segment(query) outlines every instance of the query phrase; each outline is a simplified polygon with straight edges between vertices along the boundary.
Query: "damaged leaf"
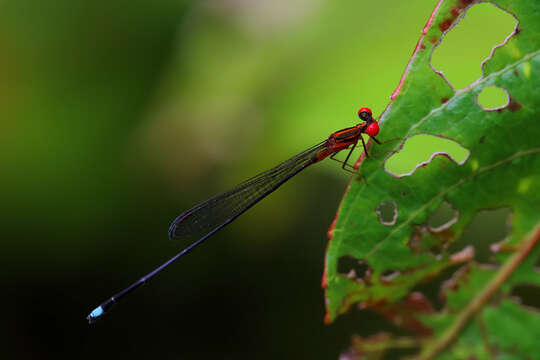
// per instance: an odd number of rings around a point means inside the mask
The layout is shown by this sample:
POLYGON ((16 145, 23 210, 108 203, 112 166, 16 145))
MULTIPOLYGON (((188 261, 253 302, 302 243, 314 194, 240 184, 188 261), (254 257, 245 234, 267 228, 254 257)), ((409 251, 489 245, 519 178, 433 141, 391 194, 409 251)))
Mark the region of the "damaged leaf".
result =
MULTIPOLYGON (((387 108, 380 118, 382 145, 372 144, 370 153, 375 155, 363 160, 359 170, 364 177, 352 180, 330 233, 323 284, 326 291, 327 323, 348 311, 356 304, 382 313, 399 326, 425 339, 421 342, 409 340, 417 346, 419 358, 466 358, 470 356, 485 358, 497 353, 518 357, 540 347, 530 336, 540 333, 539 313, 521 305, 509 296, 513 286, 524 283, 540 285, 540 275, 535 267, 540 251, 536 244, 540 235, 540 128, 540 92, 540 3, 536 1, 515 1, 495 0, 490 2, 515 16, 519 23, 511 37, 483 63, 483 77, 456 93, 441 74, 436 73, 430 65, 431 53, 475 1, 440 0, 426 25, 405 73, 387 108), (488 268, 474 263, 474 244, 469 244, 458 252, 450 253, 447 245, 460 238, 465 228, 480 210, 507 207, 512 210, 511 231, 506 240, 491 247, 496 253, 497 266, 488 268), (405 140, 383 142, 392 139, 406 139, 419 134, 427 134, 450 139, 468 151, 468 157, 459 163, 443 153, 435 156, 406 176, 396 176, 385 170, 385 161, 400 150, 405 140), (421 283, 430 281, 449 268, 457 272, 445 284, 442 295, 446 301, 443 310, 426 312, 407 307, 414 288, 421 283), (484 109, 478 104, 477 97, 487 86, 495 86, 507 92, 509 99, 507 106, 494 110, 484 109), (337 271, 338 260, 344 257, 358 259, 370 268, 369 281, 360 281, 337 271), (428 225, 430 217, 445 202, 456 211, 456 217, 442 229, 434 229, 428 225), (391 221, 381 219, 381 205, 391 203, 398 211, 391 221), (505 331, 530 331, 522 337, 516 333, 503 339, 505 331)), ((384 343, 408 342, 401 337, 384 334, 384 343)), ((366 344, 357 339, 352 347, 365 355, 366 344)), ((382 348, 376 345, 378 357, 382 348)), ((372 348, 375 337, 369 339, 372 348)))

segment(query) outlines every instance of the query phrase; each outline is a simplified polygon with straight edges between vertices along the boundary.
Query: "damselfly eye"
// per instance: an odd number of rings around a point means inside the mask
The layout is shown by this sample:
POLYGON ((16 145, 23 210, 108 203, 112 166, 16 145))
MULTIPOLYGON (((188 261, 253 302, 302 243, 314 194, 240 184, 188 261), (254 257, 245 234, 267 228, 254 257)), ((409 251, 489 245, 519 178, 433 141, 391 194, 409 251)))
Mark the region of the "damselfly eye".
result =
POLYGON ((376 136, 379 132, 379 126, 377 122, 375 121, 373 121, 367 128, 365 131, 365 133, 372 137, 376 136))
POLYGON ((370 109, 366 107, 364 107, 358 110, 358 117, 364 121, 368 121, 372 117, 372 113, 370 109))

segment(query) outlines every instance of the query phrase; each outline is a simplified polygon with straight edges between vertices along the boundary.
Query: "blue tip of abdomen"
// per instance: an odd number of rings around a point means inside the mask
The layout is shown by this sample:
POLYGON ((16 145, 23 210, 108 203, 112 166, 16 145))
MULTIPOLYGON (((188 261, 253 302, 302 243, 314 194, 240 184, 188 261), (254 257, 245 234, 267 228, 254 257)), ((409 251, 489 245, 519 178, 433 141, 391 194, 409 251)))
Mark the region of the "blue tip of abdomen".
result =
POLYGON ((93 310, 87 317, 87 319, 89 322, 90 323, 94 322, 96 319, 104 313, 102 306, 99 306, 93 310))

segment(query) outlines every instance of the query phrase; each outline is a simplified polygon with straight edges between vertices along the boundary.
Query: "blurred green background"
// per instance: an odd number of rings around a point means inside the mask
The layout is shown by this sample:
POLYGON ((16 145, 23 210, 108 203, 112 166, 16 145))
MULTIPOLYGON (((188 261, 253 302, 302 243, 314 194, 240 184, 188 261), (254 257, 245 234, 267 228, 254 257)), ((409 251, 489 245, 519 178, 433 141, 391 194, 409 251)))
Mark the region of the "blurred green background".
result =
MULTIPOLYGON (((432 0, 392 1, 250 1, 246 0, 200 1, 46 1, 0 1, 0 197, 2 201, 2 293, 4 340, 0 355, 18 359, 101 358, 116 357, 177 359, 182 358, 335 358, 348 347, 351 333, 366 334, 389 327, 385 320, 368 311, 356 311, 329 326, 323 325, 324 301, 320 283, 328 231, 350 175, 330 161, 310 168, 187 257, 118 305, 105 319, 90 327, 84 318, 95 306, 171 256, 186 245, 167 240, 168 224, 183 210, 260 172, 326 138, 331 132, 357 123, 356 109, 369 105, 377 117, 387 105, 436 1, 432 0)), ((513 29, 513 19, 488 5, 489 9, 479 11, 469 31, 490 38, 477 42, 459 43, 472 37, 466 32, 449 55, 434 57, 435 64, 454 66, 447 74, 461 88, 480 76, 479 62, 513 29), (459 48, 459 61, 452 57, 459 48)))

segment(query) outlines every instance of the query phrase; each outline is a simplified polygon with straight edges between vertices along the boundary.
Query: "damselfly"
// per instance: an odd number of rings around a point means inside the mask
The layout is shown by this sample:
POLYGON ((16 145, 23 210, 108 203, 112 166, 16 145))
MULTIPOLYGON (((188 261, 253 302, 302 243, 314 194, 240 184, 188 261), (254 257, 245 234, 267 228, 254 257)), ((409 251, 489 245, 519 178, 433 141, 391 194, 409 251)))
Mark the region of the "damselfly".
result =
POLYGON ((370 108, 362 108, 357 112, 362 122, 353 127, 347 128, 333 133, 324 141, 289 159, 273 168, 245 181, 226 193, 212 198, 182 213, 174 220, 169 229, 169 238, 174 239, 196 238, 190 245, 158 267, 129 286, 111 297, 96 308, 86 317, 90 323, 98 319, 122 298, 148 281, 171 264, 226 226, 250 208, 275 190, 288 180, 307 167, 328 157, 337 161, 342 162, 334 157, 337 153, 346 149, 350 150, 346 158, 342 163, 342 168, 348 171, 353 167, 346 162, 360 139, 365 153, 368 157, 366 145, 362 135, 364 133, 371 137, 375 142, 380 143, 375 137, 379 131, 379 125, 373 117, 370 108))

